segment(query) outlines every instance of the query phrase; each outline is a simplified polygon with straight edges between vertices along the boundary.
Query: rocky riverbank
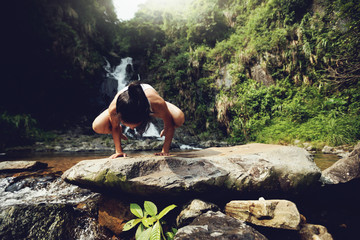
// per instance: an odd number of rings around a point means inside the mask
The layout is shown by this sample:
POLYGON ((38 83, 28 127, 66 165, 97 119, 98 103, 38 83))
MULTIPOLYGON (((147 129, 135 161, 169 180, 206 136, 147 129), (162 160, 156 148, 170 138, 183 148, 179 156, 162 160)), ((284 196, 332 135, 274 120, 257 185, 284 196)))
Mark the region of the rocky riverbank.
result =
POLYGON ((133 232, 121 232, 125 222, 133 218, 129 210, 130 203, 143 204, 144 200, 152 200, 161 208, 173 203, 179 206, 165 219, 170 226, 176 226, 179 230, 174 239, 242 239, 246 236, 250 236, 254 239, 275 239, 294 240, 320 239, 324 240, 339 239, 354 239, 358 234, 358 217, 360 210, 357 203, 360 199, 355 189, 360 188, 359 173, 355 171, 359 161, 359 146, 330 170, 321 172, 316 166, 310 154, 303 148, 261 144, 252 144, 239 146, 210 148, 194 152, 178 152, 169 157, 156 157, 152 155, 115 159, 85 160, 68 170, 62 177, 68 181, 99 192, 98 194, 65 182, 55 175, 39 176, 45 173, 32 167, 26 171, 39 171, 31 175, 19 175, 3 178, 0 183, 2 188, 0 196, 7 205, 0 205, 0 235, 1 239, 26 238, 36 238, 55 239, 60 236, 70 239, 133 239, 133 232), (339 183, 328 179, 348 172, 350 176, 339 183), (14 219, 28 222, 19 229, 14 224, 14 219), (29 199, 25 204, 20 199, 29 199), (44 213, 50 213, 49 218, 45 217, 44 213))
MULTIPOLYGON (((32 145, 28 146, 15 147, 7 150, 9 152, 17 152, 21 151, 34 152, 87 152, 114 151, 114 147, 113 140, 111 135, 102 135, 94 133, 91 129, 76 128, 65 132, 54 131, 50 134, 54 136, 51 140, 36 142, 32 145)), ((227 142, 214 139, 203 141, 196 136, 192 136, 191 134, 187 133, 185 129, 178 129, 175 134, 171 147, 174 151, 179 150, 196 149, 214 147, 227 146, 232 145, 227 142)), ((164 138, 156 137, 142 137, 131 134, 128 134, 128 140, 122 142, 124 151, 157 151, 161 150, 163 144, 164 138)))

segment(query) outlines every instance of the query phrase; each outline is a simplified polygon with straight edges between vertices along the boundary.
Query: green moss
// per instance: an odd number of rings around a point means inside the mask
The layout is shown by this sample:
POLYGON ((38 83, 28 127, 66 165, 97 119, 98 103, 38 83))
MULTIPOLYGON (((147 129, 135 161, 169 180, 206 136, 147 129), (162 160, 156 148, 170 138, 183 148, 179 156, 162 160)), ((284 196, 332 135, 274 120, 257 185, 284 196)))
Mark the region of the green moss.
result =
POLYGON ((125 175, 117 174, 114 173, 110 171, 108 171, 105 176, 104 181, 104 185, 112 187, 120 185, 125 182, 126 182, 127 178, 125 175))
POLYGON ((90 181, 93 181, 97 184, 101 184, 105 182, 106 176, 106 175, 108 171, 107 169, 106 169, 102 171, 97 173, 95 177, 95 178, 91 179, 87 179, 90 181))

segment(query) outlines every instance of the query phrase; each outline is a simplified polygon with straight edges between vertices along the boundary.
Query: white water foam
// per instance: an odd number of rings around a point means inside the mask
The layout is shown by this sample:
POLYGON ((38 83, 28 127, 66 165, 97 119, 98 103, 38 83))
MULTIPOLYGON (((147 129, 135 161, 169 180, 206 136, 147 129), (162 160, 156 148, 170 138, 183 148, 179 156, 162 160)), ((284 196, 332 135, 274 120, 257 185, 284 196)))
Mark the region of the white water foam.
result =
POLYGON ((14 182, 14 178, 10 177, 6 178, 0 178, 0 207, 4 207, 9 206, 20 204, 34 204, 45 203, 70 203, 74 204, 82 202, 91 197, 93 197, 98 193, 94 193, 88 190, 82 189, 74 185, 69 184, 65 182, 60 178, 58 178, 53 181, 36 185, 34 187, 30 187, 26 186, 17 190, 10 191, 6 191, 6 188, 14 182))
POLYGON ((188 145, 182 144, 184 145, 180 145, 180 149, 183 150, 201 150, 202 148, 195 147, 188 145))
POLYGON ((153 123, 150 123, 148 129, 147 128, 146 132, 144 132, 142 136, 145 137, 155 137, 160 138, 160 134, 156 127, 153 123))

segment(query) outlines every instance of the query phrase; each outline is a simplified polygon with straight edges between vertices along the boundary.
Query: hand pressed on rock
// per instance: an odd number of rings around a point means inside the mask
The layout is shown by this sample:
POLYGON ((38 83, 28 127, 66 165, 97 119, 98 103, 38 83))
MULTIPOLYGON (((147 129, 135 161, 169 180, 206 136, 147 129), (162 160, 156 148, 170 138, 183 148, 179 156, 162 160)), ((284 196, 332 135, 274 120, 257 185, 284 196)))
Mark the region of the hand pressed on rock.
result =
POLYGON ((155 153, 156 156, 170 156, 170 153, 160 152, 159 153, 155 153))
POLYGON ((127 154, 125 153, 116 153, 114 154, 113 154, 108 158, 113 159, 120 157, 127 157, 127 154))

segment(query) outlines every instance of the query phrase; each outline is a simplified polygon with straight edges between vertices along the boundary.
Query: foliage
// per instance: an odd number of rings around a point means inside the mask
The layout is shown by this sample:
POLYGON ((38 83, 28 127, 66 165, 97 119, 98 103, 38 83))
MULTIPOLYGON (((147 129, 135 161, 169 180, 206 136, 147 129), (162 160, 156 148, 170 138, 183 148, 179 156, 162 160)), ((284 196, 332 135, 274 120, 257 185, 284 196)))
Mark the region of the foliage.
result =
POLYGON ((38 126, 37 121, 28 114, 12 114, 5 111, 5 112, 0 113, 0 150, 5 150, 6 148, 13 147, 19 145, 28 145, 33 143, 37 140, 49 141, 55 137, 49 133, 41 130, 38 126))
POLYGON ((130 209, 133 214, 139 218, 133 219, 127 222, 123 227, 123 231, 127 231, 139 224, 138 228, 137 228, 135 236, 137 240, 142 239, 158 240, 162 239, 166 240, 173 239, 175 232, 176 234, 176 229, 172 229, 172 232, 168 232, 164 235, 162 226, 160 220, 170 211, 176 207, 176 205, 170 205, 162 210, 159 214, 157 208, 155 204, 149 201, 144 201, 144 209, 143 211, 139 205, 134 203, 130 204, 130 209), (166 234, 167 238, 164 238, 166 234))

